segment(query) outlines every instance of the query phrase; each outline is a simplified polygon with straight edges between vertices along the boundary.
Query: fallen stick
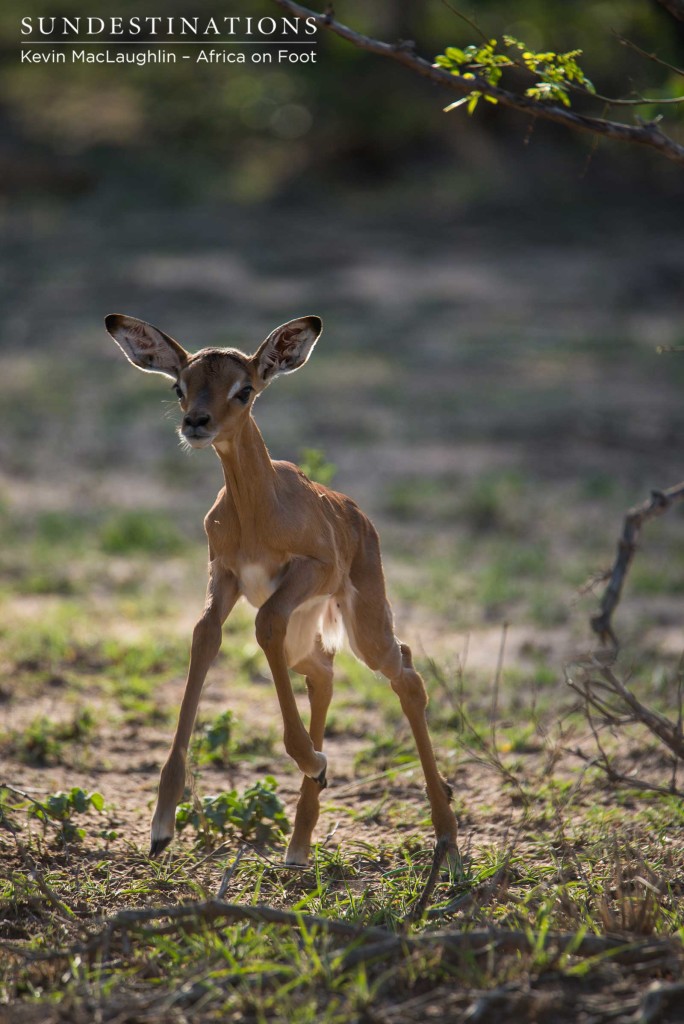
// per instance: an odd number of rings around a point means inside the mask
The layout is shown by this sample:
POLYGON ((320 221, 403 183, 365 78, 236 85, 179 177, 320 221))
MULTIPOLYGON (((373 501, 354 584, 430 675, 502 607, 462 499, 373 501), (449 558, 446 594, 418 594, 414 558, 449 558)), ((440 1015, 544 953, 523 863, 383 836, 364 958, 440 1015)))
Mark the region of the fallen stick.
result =
POLYGON ((570 955, 583 958, 600 957, 622 964, 661 963, 675 958, 680 964, 684 952, 681 941, 676 937, 640 939, 636 941, 625 935, 587 935, 549 932, 542 938, 529 931, 494 928, 475 930, 444 930, 411 936, 393 933, 389 929, 348 923, 329 918, 279 909, 263 905, 250 906, 210 900, 205 902, 155 908, 124 910, 105 921, 100 930, 86 941, 64 949, 42 953, 18 948, 16 943, 3 943, 7 950, 35 961, 42 960, 69 959, 77 955, 93 958, 100 952, 107 956, 115 933, 120 932, 124 938, 129 933, 149 939, 172 933, 195 932, 207 926, 213 927, 226 923, 245 922, 319 931, 346 940, 342 966, 346 969, 374 960, 408 956, 415 952, 441 951, 443 958, 458 960, 465 956, 481 955, 493 952, 526 954, 538 952, 540 940, 544 949, 555 951, 557 957, 570 955), (163 920, 169 922, 153 928, 153 922, 163 920))

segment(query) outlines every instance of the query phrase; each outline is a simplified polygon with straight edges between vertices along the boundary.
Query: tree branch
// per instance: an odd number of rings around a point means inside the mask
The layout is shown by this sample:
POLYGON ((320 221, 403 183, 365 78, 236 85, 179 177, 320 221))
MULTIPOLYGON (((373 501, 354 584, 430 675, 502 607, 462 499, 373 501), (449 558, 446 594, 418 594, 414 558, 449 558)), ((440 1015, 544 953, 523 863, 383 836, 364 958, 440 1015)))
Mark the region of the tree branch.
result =
POLYGON ((676 19, 684 22, 684 0, 658 0, 659 3, 676 19))
POLYGON ((673 505, 684 500, 684 481, 664 491, 656 490, 652 491, 650 499, 642 504, 628 511, 624 521, 622 533, 618 542, 617 555, 600 606, 600 613, 591 618, 591 627, 603 642, 609 641, 617 648, 618 642, 612 627, 612 616, 619 602, 628 570, 636 550, 638 537, 644 523, 663 514, 673 505))
POLYGON ((432 82, 465 96, 477 91, 506 107, 517 110, 529 116, 561 124, 571 129, 585 132, 612 140, 646 146, 656 150, 669 159, 684 165, 684 147, 663 133, 655 123, 631 125, 580 114, 553 104, 549 104, 493 86, 479 78, 453 74, 435 66, 415 54, 413 46, 405 43, 390 44, 358 33, 335 19, 333 13, 318 13, 290 0, 273 0, 276 4, 294 16, 310 19, 320 27, 330 31, 361 49, 394 60, 432 82))

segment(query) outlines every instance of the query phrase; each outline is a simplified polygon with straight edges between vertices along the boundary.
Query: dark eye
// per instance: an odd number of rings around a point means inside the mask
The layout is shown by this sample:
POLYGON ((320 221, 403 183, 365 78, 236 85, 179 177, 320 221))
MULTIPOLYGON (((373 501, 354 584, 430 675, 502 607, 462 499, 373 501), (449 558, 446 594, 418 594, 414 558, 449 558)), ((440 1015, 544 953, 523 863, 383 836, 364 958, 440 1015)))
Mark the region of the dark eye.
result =
POLYGON ((175 384, 174 386, 173 384, 173 389, 179 399, 182 399, 183 395, 183 393, 179 385, 175 384))
POLYGON ((235 396, 242 404, 246 404, 253 390, 252 385, 246 385, 235 396))

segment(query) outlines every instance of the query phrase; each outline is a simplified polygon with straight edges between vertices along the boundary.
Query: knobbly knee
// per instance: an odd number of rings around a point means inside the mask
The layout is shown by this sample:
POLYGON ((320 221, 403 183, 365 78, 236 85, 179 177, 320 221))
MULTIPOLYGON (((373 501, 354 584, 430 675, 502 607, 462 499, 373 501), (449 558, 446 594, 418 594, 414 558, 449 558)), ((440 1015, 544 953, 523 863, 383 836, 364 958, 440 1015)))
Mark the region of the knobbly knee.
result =
POLYGON ((399 676, 391 681, 392 688, 399 697, 403 707, 409 705, 413 708, 426 709, 428 704, 428 696, 421 676, 412 668, 403 668, 399 676))
POLYGON ((275 645, 283 645, 285 640, 287 625, 286 618, 268 607, 268 603, 258 610, 255 622, 255 633, 257 642, 262 649, 266 651, 275 645))
POLYGON ((309 756, 313 750, 313 744, 306 730, 302 727, 301 731, 297 731, 285 728, 283 735, 283 743, 287 754, 299 765, 303 758, 309 756))
POLYGON ((196 624, 193 631, 192 644, 193 648, 201 647, 218 652, 221 644, 222 636, 221 622, 216 615, 203 615, 196 624))

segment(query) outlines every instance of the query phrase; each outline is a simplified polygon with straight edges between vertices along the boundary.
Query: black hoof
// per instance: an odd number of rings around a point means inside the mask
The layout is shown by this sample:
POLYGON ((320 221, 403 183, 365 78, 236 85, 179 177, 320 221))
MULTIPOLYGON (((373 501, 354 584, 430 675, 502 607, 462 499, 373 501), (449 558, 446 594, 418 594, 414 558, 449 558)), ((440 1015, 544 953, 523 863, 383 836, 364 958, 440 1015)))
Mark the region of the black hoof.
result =
POLYGON ((314 781, 318 784, 321 790, 325 789, 328 786, 326 774, 326 769, 324 769, 319 776, 315 777, 314 781))
POLYGON ((167 838, 162 838, 151 840, 149 855, 152 858, 156 858, 164 851, 171 841, 171 837, 167 838))

